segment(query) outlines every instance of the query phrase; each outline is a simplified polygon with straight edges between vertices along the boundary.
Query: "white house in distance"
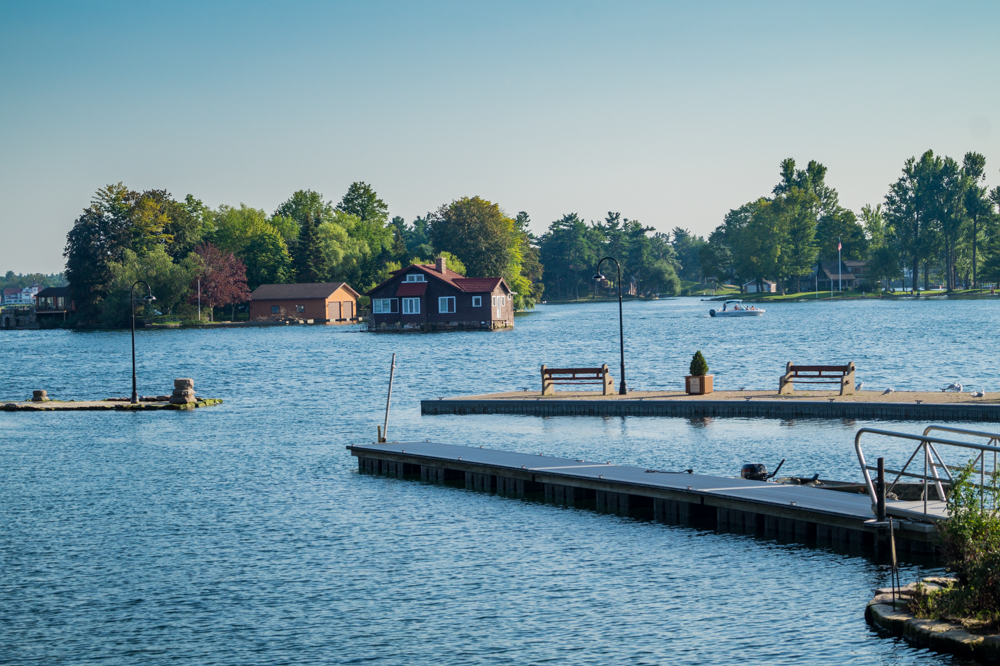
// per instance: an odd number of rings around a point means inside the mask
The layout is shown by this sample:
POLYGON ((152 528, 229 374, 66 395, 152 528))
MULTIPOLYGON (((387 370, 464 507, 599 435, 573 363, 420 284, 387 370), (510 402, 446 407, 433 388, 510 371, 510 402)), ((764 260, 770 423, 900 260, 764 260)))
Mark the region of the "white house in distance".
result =
POLYGON ((39 291, 38 284, 31 287, 17 288, 7 288, 3 290, 2 301, 3 305, 34 305, 36 296, 39 291))
MULTIPOLYGON (((763 279, 761 293, 776 293, 777 291, 775 282, 764 280, 763 279)), ((757 285, 757 281, 751 281, 744 284, 743 287, 745 293, 758 293, 757 285)))

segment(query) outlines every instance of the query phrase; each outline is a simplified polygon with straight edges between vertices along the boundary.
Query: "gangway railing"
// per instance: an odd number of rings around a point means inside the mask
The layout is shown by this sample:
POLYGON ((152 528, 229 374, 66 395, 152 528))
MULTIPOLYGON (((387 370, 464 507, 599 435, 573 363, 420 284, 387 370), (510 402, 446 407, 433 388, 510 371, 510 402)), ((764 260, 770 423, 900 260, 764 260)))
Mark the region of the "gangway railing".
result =
POLYGON ((891 492, 902 477, 922 479, 923 488, 922 496, 924 516, 928 514, 928 501, 930 486, 934 487, 941 502, 948 501, 942 482, 942 474, 950 484, 955 480, 951 472, 964 468, 946 465, 936 446, 947 446, 975 450, 979 452, 972 463, 978 467, 980 478, 979 486, 981 497, 985 489, 987 476, 996 484, 998 454, 1000 450, 1000 434, 936 425, 930 425, 920 435, 870 428, 860 428, 855 437, 855 447, 869 496, 874 507, 879 502, 869 471, 877 469, 867 465, 861 446, 862 435, 868 434, 917 441, 917 446, 901 470, 885 470, 891 474, 896 474, 896 478, 886 489, 886 494, 891 492), (987 440, 987 443, 954 440, 930 435, 935 432, 957 434, 987 440), (923 454, 923 473, 907 472, 919 452, 923 454), (987 454, 993 452, 992 471, 987 474, 986 468, 987 454))

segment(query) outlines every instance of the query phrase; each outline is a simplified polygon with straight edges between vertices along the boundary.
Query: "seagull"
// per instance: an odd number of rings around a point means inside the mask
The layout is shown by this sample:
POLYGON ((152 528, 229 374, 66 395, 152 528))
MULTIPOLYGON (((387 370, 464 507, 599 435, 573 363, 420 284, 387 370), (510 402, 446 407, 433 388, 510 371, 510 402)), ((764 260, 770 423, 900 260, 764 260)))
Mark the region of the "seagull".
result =
POLYGON ((985 397, 985 392, 983 391, 976 391, 972 393, 972 397, 979 398, 985 397))
POLYGON ((861 391, 862 390, 864 385, 863 380, 862 382, 858 382, 855 387, 856 392, 857 391, 861 391))
POLYGON ((895 392, 893 388, 890 387, 890 388, 885 389, 885 390, 882 395, 887 395, 891 394, 895 392))
POLYGON ((961 392, 963 391, 963 387, 961 383, 955 382, 946 387, 942 389, 941 388, 942 392, 948 391, 961 392))

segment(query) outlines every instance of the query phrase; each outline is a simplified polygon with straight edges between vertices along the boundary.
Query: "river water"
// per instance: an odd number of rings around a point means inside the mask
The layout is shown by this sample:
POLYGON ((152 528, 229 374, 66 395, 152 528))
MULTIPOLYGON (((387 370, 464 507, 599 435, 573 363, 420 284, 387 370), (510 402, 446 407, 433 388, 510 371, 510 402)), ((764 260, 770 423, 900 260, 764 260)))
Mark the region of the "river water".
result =
MULTIPOLYGON (((165 413, 0 413, 0 663, 29 664, 676 664, 767 663, 933 664, 962 662, 877 635, 864 623, 863 610, 875 588, 889 583, 885 567, 862 554, 655 523, 409 481, 359 475, 345 444, 373 440, 384 406, 390 354, 398 354, 390 439, 422 439, 727 475, 737 474, 741 463, 787 460, 784 472, 857 479, 852 435, 864 422, 711 419, 467 416, 421 417, 419 399, 539 386, 538 366, 609 364, 618 380, 617 305, 547 305, 517 319, 515 330, 495 333, 369 334, 354 326, 138 331, 140 393, 168 393, 174 377, 194 377, 198 394, 227 401, 217 408, 165 413)), ((628 382, 633 389, 680 388, 692 353, 702 349, 720 388, 775 388, 785 362, 858 364, 858 378, 872 388, 935 389, 955 380, 990 391, 1000 386, 995 356, 996 304, 982 301, 808 303, 773 305, 761 319, 708 319, 709 304, 690 298, 626 304, 628 382)), ((128 332, 0 331, 0 398, 22 399, 37 387, 62 400, 126 395, 131 388, 128 332)), ((939 569, 908 561, 900 574, 904 582, 939 569)), ((880 424, 913 432, 923 424, 880 424)))

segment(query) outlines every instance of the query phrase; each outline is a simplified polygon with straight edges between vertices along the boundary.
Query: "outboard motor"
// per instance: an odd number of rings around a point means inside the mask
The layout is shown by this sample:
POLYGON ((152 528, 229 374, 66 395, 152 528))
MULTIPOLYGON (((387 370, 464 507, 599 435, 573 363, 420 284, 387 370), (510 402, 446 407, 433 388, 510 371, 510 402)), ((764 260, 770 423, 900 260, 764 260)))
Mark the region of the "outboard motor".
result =
POLYGON ((786 460, 782 459, 773 472, 769 474, 764 464, 754 463, 744 464, 741 469, 741 478, 751 480, 766 481, 774 477, 778 472, 786 460))
POLYGON ((710 311, 710 315, 711 317, 715 317, 716 315, 716 310, 712 309, 710 311))

